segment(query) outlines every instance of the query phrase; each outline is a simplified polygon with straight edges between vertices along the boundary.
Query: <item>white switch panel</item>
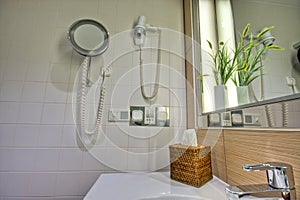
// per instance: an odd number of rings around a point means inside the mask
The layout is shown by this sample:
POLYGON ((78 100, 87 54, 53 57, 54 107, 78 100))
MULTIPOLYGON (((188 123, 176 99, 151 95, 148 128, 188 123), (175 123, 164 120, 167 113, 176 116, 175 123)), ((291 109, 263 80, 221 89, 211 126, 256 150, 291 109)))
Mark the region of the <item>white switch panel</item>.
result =
POLYGON ((163 106, 157 106, 153 105, 149 106, 141 106, 137 105, 139 106, 130 106, 130 118, 131 116, 130 122, 130 126, 146 126, 150 127, 154 126, 165 127, 169 127, 170 125, 169 107, 163 106))
POLYGON ((141 122, 143 119, 143 111, 141 110, 136 110, 132 111, 132 121, 137 122, 141 122))
POLYGON ((244 125, 253 126, 261 126, 261 122, 260 115, 256 114, 244 114, 244 125))
POLYGON ((111 109, 113 110, 109 110, 109 119, 108 117, 109 122, 128 122, 129 120, 129 110, 115 109, 111 109))
POLYGON ((149 125, 155 125, 156 123, 156 107, 152 106, 147 106, 149 107, 145 107, 145 113, 144 124, 149 125))

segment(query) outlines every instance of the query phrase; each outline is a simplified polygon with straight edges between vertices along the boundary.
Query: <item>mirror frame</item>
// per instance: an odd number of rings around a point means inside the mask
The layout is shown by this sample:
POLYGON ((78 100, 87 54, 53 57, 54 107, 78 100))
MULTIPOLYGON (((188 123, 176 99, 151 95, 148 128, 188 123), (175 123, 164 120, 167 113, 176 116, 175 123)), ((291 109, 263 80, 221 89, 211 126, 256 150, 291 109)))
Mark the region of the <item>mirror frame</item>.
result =
POLYGON ((97 56, 105 52, 109 45, 109 33, 107 29, 100 23, 94 20, 90 19, 80 19, 82 20, 75 21, 70 27, 68 33, 68 38, 70 41, 75 51, 84 56, 92 57, 97 56), (87 25, 87 24, 95 26, 100 30, 101 30, 104 36, 104 40, 101 46, 98 48, 94 50, 88 50, 84 49, 77 44, 74 37, 74 32, 75 34, 76 29, 83 25, 87 25))

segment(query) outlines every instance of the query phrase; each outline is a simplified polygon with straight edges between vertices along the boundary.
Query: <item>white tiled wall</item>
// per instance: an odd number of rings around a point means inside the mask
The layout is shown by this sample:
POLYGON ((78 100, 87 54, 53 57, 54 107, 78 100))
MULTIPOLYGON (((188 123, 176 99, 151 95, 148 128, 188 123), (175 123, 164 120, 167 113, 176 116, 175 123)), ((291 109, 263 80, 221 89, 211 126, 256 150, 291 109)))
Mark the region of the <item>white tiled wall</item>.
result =
MULTIPOLYGON (((0 0, 0 145, 0 199, 28 200, 65 199, 80 200, 101 173, 116 171, 113 167, 119 170, 132 171, 154 170, 165 166, 168 159, 167 147, 185 128, 186 120, 184 66, 182 37, 175 34, 168 34, 168 30, 163 31, 162 40, 165 49, 171 49, 176 53, 162 52, 162 58, 161 77, 159 95, 155 104, 170 106, 171 120, 171 128, 159 128, 129 127, 127 123, 109 123, 107 119, 108 109, 113 108, 127 109, 131 105, 148 105, 141 97, 139 82, 138 52, 134 52, 130 32, 134 22, 139 15, 145 15, 147 22, 166 29, 170 29, 177 33, 183 32, 183 9, 181 0, 47 0, 0 0), (72 110, 72 94, 74 79, 83 57, 74 52, 66 38, 67 30, 70 24, 80 18, 93 18, 105 24, 110 32, 112 44, 106 53, 93 61, 93 80, 96 80, 100 65, 109 62, 104 58, 111 58, 109 54, 116 58, 112 65, 112 76, 106 79, 107 92, 105 101, 102 133, 99 137, 96 147, 92 149, 92 154, 83 150, 80 146, 76 134, 72 110), (119 54, 125 51, 131 51, 123 56, 119 54), (105 136, 112 144, 106 143, 105 136), (102 163, 93 157, 101 158, 102 163)), ((144 52, 142 57, 151 62, 155 61, 156 52, 144 52)), ((154 78, 148 74, 154 74, 155 67, 151 67, 149 71, 145 73, 145 80, 154 78)), ((151 41, 155 44, 155 37, 151 41)))

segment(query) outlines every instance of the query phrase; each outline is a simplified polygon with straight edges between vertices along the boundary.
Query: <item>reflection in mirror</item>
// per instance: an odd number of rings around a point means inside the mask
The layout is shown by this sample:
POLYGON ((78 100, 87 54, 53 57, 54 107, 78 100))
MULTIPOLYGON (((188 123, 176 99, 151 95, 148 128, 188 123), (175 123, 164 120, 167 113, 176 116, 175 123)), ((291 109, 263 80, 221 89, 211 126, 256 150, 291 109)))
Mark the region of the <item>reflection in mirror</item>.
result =
POLYGON ((260 98, 257 100, 262 100, 274 98, 282 96, 290 95, 299 91, 300 87, 300 73, 299 62, 296 58, 297 52, 299 48, 296 49, 292 46, 300 40, 300 27, 298 26, 300 23, 300 1, 288 0, 283 1, 277 0, 262 0, 258 1, 252 0, 232 0, 232 5, 234 17, 236 36, 236 38, 246 24, 250 22, 253 32, 257 32, 267 26, 276 26, 271 32, 273 36, 274 43, 284 48, 284 51, 269 51, 264 54, 262 61, 264 77, 253 82, 254 93, 260 98))
MULTIPOLYGON (((229 103, 228 107, 223 107, 225 109, 237 107, 245 105, 259 105, 258 101, 263 104, 269 100, 274 99, 281 101, 280 98, 291 97, 295 94, 299 93, 300 87, 300 64, 296 54, 300 54, 300 26, 300 1, 290 0, 283 1, 279 0, 215 0, 214 10, 217 22, 223 19, 220 15, 220 9, 227 9, 233 12, 227 12, 231 16, 233 17, 236 47, 246 25, 250 23, 250 30, 245 37, 246 44, 250 42, 251 34, 256 43, 253 51, 258 52, 264 46, 268 47, 272 44, 274 49, 276 45, 285 49, 277 51, 271 49, 264 51, 257 65, 258 67, 263 66, 261 70, 257 70, 253 76, 259 76, 249 84, 246 89, 249 94, 249 102, 238 103, 239 92, 228 95, 228 99, 229 103), (259 33, 264 32, 266 27, 271 29, 260 36, 259 33), (218 3, 223 6, 218 8, 218 3), (230 3, 224 4, 225 1, 230 3)), ((207 40, 212 41, 212 46, 214 50, 218 48, 220 42, 228 42, 230 38, 221 39, 225 41, 220 41, 222 31, 231 31, 231 26, 226 26, 226 22, 222 21, 220 24, 216 24, 215 27, 219 41, 214 41, 201 32, 205 30, 205 26, 200 28, 201 34, 202 57, 201 80, 196 80, 203 83, 201 90, 198 94, 198 98, 202 98, 202 102, 201 113, 213 112, 221 108, 216 109, 216 92, 214 89, 216 82, 210 66, 212 63, 210 56, 210 48, 206 47, 207 40)), ((226 85, 228 91, 233 90, 237 91, 237 87, 229 80, 226 85)), ((200 27, 202 22, 206 17, 201 14, 201 6, 200 8, 200 27)), ((200 4, 206 0, 200 0, 200 4)), ((223 16, 226 12, 222 12, 223 16)), ((247 96, 243 94, 239 96, 247 96)))
POLYGON ((86 24, 79 27, 74 31, 74 39, 77 44, 82 48, 88 50, 94 50, 99 48, 103 43, 105 38, 103 32, 99 28, 95 26, 90 24, 86 24))
MULTIPOLYGON (((248 108, 243 109, 242 112, 244 117, 243 118, 244 127, 249 128, 299 128, 300 108, 300 100, 294 100, 276 103, 268 105, 269 112, 266 112, 267 106, 259 106, 248 108)), ((234 111, 231 112, 234 113, 234 111)))

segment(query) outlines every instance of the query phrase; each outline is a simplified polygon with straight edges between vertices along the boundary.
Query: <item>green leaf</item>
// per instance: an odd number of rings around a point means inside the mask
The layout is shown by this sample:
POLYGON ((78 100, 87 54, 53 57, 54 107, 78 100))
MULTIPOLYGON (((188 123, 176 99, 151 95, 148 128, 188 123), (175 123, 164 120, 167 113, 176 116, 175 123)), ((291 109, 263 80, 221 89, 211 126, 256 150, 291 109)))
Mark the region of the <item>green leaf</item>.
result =
POLYGON ((244 29, 242 35, 243 38, 245 38, 248 34, 250 28, 250 24, 248 23, 244 29))
POLYGON ((254 80, 261 76, 260 74, 258 75, 257 75, 253 77, 247 81, 247 85, 251 84, 254 80))
POLYGON ((240 70, 247 71, 250 66, 250 64, 245 61, 244 61, 241 69, 239 70, 242 71, 240 70))
POLYGON ((212 43, 211 42, 207 40, 208 46, 209 44, 210 49, 212 49, 212 43))
POLYGON ((271 30, 275 28, 275 26, 272 26, 268 27, 262 30, 257 36, 258 40, 260 38, 266 33, 271 30))
POLYGON ((199 75, 198 74, 197 79, 203 79, 203 77, 208 76, 210 75, 206 74, 201 74, 203 75, 199 75))
POLYGON ((279 46, 275 45, 270 45, 272 46, 268 46, 268 49, 273 50, 285 50, 285 49, 279 46))

